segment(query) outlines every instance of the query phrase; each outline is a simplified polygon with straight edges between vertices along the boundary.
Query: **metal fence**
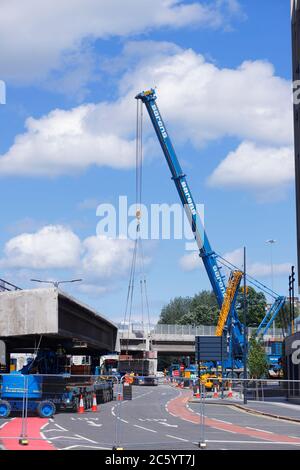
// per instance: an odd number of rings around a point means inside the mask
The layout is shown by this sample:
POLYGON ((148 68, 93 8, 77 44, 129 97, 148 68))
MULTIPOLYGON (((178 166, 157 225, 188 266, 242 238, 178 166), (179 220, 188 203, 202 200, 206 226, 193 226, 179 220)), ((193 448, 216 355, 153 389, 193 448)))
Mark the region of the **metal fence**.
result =
POLYGON ((179 450, 188 450, 201 447, 210 449, 231 448, 269 449, 288 448, 300 448, 300 407, 285 402, 287 389, 292 388, 300 393, 300 381, 238 379, 211 377, 202 381, 168 377, 162 378, 158 386, 135 386, 125 382, 124 378, 110 376, 44 375, 3 374, 0 378, 0 446, 8 450, 19 450, 25 447, 34 450, 137 449, 154 450, 158 449, 179 450))
MULTIPOLYGON (((148 326, 140 324, 136 324, 120 324, 118 325, 120 333, 124 335, 129 332, 140 337, 146 336, 151 333, 151 335, 155 335, 192 336, 200 336, 204 335, 211 336, 215 335, 215 331, 216 327, 212 325, 189 325, 167 324, 162 324, 150 325, 150 329, 148 326)), ((283 336, 282 329, 275 328, 267 335, 264 336, 265 339, 270 339, 275 337, 282 340, 283 336)), ((256 329, 249 327, 248 330, 249 337, 253 335, 256 329)), ((298 325, 300 331, 300 322, 298 325)))

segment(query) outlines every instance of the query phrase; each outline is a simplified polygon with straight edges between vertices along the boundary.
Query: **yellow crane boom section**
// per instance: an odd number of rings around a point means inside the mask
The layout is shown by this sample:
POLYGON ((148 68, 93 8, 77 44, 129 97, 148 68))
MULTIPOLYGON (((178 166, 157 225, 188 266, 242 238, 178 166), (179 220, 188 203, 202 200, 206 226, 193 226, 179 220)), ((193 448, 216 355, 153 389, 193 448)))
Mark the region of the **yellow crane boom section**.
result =
POLYGON ((237 290, 239 287, 241 280, 243 276, 243 272, 238 270, 231 272, 231 273, 221 309, 215 334, 218 336, 222 336, 223 332, 231 307, 233 301, 237 290))

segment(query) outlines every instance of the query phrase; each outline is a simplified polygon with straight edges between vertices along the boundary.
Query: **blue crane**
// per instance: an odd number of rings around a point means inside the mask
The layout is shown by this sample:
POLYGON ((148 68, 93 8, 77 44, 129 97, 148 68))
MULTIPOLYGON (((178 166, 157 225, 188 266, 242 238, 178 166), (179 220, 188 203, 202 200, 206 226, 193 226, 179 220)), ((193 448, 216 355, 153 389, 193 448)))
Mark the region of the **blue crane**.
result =
MULTIPOLYGON (((220 308, 222 307, 226 290, 226 281, 221 272, 221 268, 217 261, 218 255, 213 251, 198 212, 188 184, 186 176, 183 172, 179 162, 167 130, 162 118, 156 102, 157 97, 154 90, 152 89, 139 93, 135 98, 142 101, 145 105, 156 133, 171 173, 175 185, 191 227, 199 250, 199 255, 202 260, 220 308)), ((243 356, 243 326, 239 320, 236 310, 232 307, 231 314, 227 320, 227 326, 231 332, 231 356, 234 360, 234 364, 228 365, 228 367, 235 366, 239 362, 238 368, 241 364, 240 361, 243 356)))
MULTIPOLYGON (((202 260, 218 303, 220 310, 222 307, 226 292, 226 281, 221 272, 221 267, 217 262, 221 257, 212 249, 202 222, 199 215, 187 181, 186 176, 182 170, 167 130, 156 103, 157 99, 154 88, 140 93, 135 98, 142 101, 145 105, 162 149, 168 165, 175 185, 191 227, 199 250, 199 255, 202 260)), ((234 298, 231 304, 230 313, 227 317, 226 326, 231 335, 230 348, 230 359, 224 367, 228 368, 234 367, 241 368, 242 362, 244 347, 244 327, 239 320, 235 307, 235 303, 237 295, 237 289, 234 298)), ((275 298, 275 301, 265 316, 258 328, 256 335, 262 332, 265 334, 283 306, 285 302, 285 297, 280 296, 275 298)))

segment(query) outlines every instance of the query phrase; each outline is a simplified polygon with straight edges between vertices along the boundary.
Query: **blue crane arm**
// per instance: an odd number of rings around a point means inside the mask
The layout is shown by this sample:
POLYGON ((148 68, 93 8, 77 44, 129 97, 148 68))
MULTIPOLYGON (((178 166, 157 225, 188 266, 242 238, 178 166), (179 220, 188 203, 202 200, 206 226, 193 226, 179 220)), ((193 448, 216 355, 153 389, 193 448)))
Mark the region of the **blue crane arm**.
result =
POLYGON ((145 105, 166 159, 174 181, 176 188, 192 229, 199 250, 199 254, 202 259, 208 276, 214 292, 216 296, 219 307, 221 308, 226 290, 225 280, 221 273, 216 257, 216 253, 212 249, 201 220, 198 213, 185 175, 182 170, 170 138, 156 103, 155 102, 157 98, 154 90, 152 90, 142 92, 137 95, 135 99, 140 99, 145 105))
MULTIPOLYGON (((199 255, 202 259, 204 265, 220 309, 222 307, 226 291, 225 279, 221 273, 221 269, 217 262, 217 255, 212 249, 192 196, 186 177, 182 170, 167 130, 157 105, 155 102, 157 98, 154 90, 152 89, 139 93, 135 98, 141 100, 145 105, 171 172, 176 188, 193 232, 199 251, 199 255)), ((227 327, 232 326, 231 330, 231 348, 234 357, 241 357, 243 354, 244 341, 242 325, 238 318, 234 305, 236 298, 236 294, 232 304, 231 313, 227 320, 227 327)))
POLYGON ((278 296, 267 312, 265 316, 258 327, 255 333, 256 337, 260 335, 261 333, 263 337, 268 331, 272 323, 273 323, 280 311, 284 306, 286 301, 286 297, 282 296, 278 296))

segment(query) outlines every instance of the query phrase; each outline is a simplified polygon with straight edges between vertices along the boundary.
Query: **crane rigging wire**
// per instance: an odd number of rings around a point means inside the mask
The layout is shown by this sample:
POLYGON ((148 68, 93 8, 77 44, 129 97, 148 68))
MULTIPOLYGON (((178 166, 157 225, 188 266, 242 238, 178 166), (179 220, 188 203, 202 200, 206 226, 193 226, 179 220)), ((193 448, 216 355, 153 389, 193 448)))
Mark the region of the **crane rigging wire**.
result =
MULTIPOLYGON (((263 291, 267 294, 274 298, 278 298, 278 294, 275 292, 270 288, 254 278, 250 275, 246 273, 246 277, 249 283, 250 283, 255 286, 259 289, 263 291)), ((222 257, 221 255, 217 254, 220 263, 230 269, 234 268, 239 270, 240 268, 234 264, 222 257)))
POLYGON ((146 309, 148 325, 148 330, 150 333, 150 317, 149 304, 145 271, 145 264, 140 227, 142 214, 142 174, 143 152, 143 104, 137 99, 136 126, 136 174, 135 181, 136 219, 136 235, 134 243, 127 295, 124 317, 124 326, 128 320, 128 329, 126 345, 126 354, 128 354, 130 334, 130 327, 132 316, 134 297, 135 280, 137 271, 140 277, 140 290, 141 322, 143 333, 145 332, 145 321, 144 314, 146 309))

